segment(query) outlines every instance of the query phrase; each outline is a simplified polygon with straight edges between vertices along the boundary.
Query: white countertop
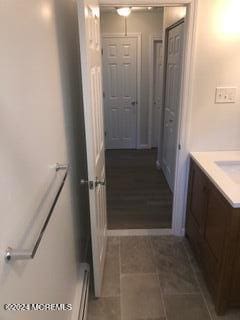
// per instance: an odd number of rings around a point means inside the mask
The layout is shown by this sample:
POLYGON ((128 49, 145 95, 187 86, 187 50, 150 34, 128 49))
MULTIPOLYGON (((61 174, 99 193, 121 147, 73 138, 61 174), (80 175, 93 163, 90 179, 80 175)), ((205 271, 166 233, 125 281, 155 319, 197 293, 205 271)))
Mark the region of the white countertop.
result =
POLYGON ((191 152, 190 155, 192 159, 196 162, 227 200, 234 208, 240 208, 240 151, 218 151, 216 152, 191 152))

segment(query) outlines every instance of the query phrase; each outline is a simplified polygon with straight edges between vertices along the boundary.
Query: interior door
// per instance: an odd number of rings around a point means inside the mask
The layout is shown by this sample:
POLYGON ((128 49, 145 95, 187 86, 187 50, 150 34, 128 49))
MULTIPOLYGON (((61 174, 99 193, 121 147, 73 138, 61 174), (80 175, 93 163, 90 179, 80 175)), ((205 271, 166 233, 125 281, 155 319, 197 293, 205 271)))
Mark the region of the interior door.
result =
POLYGON ((160 127, 162 104, 162 87, 163 59, 163 48, 162 41, 158 40, 157 39, 154 43, 153 72, 153 98, 152 119, 152 147, 156 148, 158 145, 160 131, 160 127))
POLYGON ((137 37, 124 36, 126 37, 103 37, 103 70, 104 92, 104 103, 105 125, 106 147, 108 149, 133 149, 137 147, 137 37))
POLYGON ((183 22, 169 29, 167 33, 167 46, 166 69, 166 75, 165 79, 166 83, 164 102, 164 117, 163 140, 162 165, 163 172, 172 191, 174 191, 175 167, 176 162, 178 130, 179 111, 181 75, 182 56, 184 31, 184 24, 183 22))
POLYGON ((101 46, 100 45, 100 13, 98 0, 78 0, 79 27, 81 62, 83 89, 84 111, 86 138, 87 157, 88 169, 88 180, 90 208, 91 232, 93 260, 95 296, 99 297, 101 293, 101 289, 106 249, 106 243, 107 237, 106 232, 107 228, 106 209, 105 172, 105 153, 103 127, 102 92, 101 46))

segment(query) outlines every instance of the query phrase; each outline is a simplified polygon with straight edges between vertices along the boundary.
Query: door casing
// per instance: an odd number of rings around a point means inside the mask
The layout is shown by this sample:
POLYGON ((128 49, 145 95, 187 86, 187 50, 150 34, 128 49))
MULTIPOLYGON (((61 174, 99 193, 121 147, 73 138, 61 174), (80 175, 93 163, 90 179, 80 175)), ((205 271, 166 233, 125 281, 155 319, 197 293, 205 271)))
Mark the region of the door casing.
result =
POLYGON ((198 0, 136 0, 100 0, 100 5, 103 6, 150 6, 154 7, 165 6, 186 6, 187 10, 185 21, 185 31, 184 54, 181 83, 180 106, 180 110, 179 119, 180 123, 178 133, 178 142, 182 149, 177 151, 176 169, 174 187, 173 211, 172 228, 172 233, 176 235, 184 235, 185 231, 185 216, 186 210, 187 190, 189 166, 189 155, 190 121, 192 106, 193 85, 194 67, 196 40, 196 32, 198 5, 198 0))

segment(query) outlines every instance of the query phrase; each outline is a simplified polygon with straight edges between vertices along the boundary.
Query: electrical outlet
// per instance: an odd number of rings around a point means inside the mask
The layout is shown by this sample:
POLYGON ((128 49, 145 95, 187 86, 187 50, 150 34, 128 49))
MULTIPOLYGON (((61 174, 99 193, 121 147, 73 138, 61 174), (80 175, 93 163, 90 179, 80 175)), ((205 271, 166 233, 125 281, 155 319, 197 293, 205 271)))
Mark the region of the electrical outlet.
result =
POLYGON ((236 98, 237 88, 235 87, 217 87, 216 90, 215 103, 234 103, 236 102, 236 98))

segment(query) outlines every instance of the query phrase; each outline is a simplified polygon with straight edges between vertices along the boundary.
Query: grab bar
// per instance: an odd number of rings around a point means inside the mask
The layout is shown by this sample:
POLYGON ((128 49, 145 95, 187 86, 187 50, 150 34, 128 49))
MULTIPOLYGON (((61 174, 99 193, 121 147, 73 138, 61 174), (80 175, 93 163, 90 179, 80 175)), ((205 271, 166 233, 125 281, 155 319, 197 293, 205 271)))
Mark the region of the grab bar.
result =
POLYGON ((32 250, 17 250, 10 247, 7 248, 5 252, 5 259, 6 261, 10 261, 11 259, 20 260, 29 259, 33 259, 35 255, 40 244, 41 240, 49 222, 59 197, 64 185, 68 172, 68 167, 70 167, 66 164, 59 164, 57 163, 55 167, 56 173, 60 170, 65 170, 65 174, 64 175, 55 197, 51 206, 49 212, 43 225, 38 236, 38 237, 32 250))

